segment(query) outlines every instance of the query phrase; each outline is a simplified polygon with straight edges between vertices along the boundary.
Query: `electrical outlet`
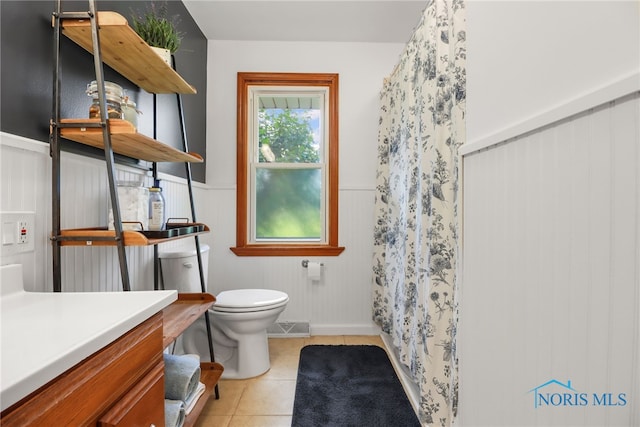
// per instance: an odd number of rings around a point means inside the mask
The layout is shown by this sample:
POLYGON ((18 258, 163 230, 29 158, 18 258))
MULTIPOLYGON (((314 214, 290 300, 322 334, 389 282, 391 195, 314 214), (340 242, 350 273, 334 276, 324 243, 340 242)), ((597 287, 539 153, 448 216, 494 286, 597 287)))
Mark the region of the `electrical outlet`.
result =
POLYGON ((17 224, 18 242, 18 244, 28 244, 29 240, 30 240, 32 231, 30 229, 26 220, 19 220, 17 224))
POLYGON ((35 219, 35 212, 0 212, 0 229, 1 255, 4 257, 20 253, 29 252, 34 251, 35 219))

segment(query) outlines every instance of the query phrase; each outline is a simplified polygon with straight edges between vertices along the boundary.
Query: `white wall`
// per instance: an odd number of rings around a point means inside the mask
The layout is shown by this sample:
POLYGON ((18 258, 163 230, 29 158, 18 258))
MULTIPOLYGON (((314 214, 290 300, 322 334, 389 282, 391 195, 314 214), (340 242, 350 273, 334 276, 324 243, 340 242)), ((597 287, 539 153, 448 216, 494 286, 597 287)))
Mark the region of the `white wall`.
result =
POLYGON ((636 82, 640 59, 639 1, 635 0, 605 0, 529 1, 519 0, 501 1, 467 0, 467 40, 468 44, 467 83, 467 136, 470 143, 487 139, 502 140, 519 133, 507 135, 509 129, 520 125, 519 134, 541 124, 536 117, 577 98, 585 97, 600 88, 632 76, 636 82))
POLYGON ((207 184, 214 186, 235 186, 236 138, 236 78, 238 72, 296 72, 339 73, 340 149, 340 188, 372 188, 375 184, 375 168, 377 152, 377 124, 379 116, 379 94, 383 79, 391 73, 403 48, 404 44, 358 43, 328 43, 209 41, 209 58, 208 131, 207 152, 213 154, 207 165, 207 184))
MULTIPOLYGON (((459 426, 561 426, 576 425, 627 426, 640 424, 640 116, 640 9, 637 1, 511 2, 471 1, 468 5, 468 145, 463 148, 464 237, 458 353, 460 362, 459 426), (586 404, 535 407, 532 389, 553 379, 563 383, 571 381, 576 393, 586 393, 586 404), (626 406, 594 406, 593 393, 612 393, 612 404, 621 403, 617 394, 625 392, 626 406)), ((568 391, 556 384, 540 390, 553 394, 568 391)))
POLYGON ((210 268, 210 285, 216 291, 237 288, 261 287, 282 290, 290 295, 290 303, 279 319, 311 322, 312 333, 374 333, 378 330, 371 321, 371 274, 373 203, 375 182, 378 109, 378 95, 384 77, 391 73, 404 44, 326 43, 209 41, 209 92, 208 97, 207 184, 214 188, 207 195, 208 206, 206 211, 213 229, 213 244, 210 268), (326 72, 339 73, 340 147, 340 244, 347 249, 338 257, 310 258, 324 264, 322 282, 313 284, 306 279, 306 271, 301 265, 302 257, 237 257, 228 249, 235 245, 236 78, 239 71, 286 72, 326 72))

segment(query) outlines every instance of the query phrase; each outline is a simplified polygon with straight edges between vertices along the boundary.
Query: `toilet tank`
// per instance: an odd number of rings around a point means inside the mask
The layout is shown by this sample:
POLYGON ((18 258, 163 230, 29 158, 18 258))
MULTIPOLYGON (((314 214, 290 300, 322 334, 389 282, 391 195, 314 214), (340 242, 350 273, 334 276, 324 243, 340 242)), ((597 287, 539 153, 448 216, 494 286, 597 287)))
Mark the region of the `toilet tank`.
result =
MULTIPOLYGON (((201 286, 195 246, 189 247, 178 247, 159 251, 158 256, 160 260, 161 270, 161 282, 166 290, 177 290, 181 293, 197 293, 201 292, 201 286)), ((205 289, 207 289, 208 263, 209 246, 205 244, 201 244, 200 249, 202 260, 203 272, 205 283, 205 289)))

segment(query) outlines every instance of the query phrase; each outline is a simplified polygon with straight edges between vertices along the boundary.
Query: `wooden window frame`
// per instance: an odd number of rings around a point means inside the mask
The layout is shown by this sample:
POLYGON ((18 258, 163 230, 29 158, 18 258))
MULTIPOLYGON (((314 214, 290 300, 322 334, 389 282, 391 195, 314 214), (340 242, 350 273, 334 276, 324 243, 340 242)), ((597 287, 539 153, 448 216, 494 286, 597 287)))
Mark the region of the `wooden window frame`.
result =
POLYGON ((238 256, 336 256, 343 252, 345 248, 338 245, 338 173, 339 169, 338 122, 338 74, 322 73, 280 73, 238 72, 237 79, 237 156, 236 223, 236 246, 229 249, 238 256), (329 87, 329 95, 328 167, 327 220, 327 243, 282 243, 278 242, 250 243, 247 234, 247 225, 249 220, 248 191, 248 158, 250 154, 248 128, 249 108, 248 93, 251 86, 296 86, 329 87))

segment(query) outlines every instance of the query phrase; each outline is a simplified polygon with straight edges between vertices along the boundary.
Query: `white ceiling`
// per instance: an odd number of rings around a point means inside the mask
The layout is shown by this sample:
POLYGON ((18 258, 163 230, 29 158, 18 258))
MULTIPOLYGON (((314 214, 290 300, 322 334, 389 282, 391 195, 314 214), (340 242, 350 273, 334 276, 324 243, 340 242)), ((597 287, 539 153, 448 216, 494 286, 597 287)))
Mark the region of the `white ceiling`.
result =
POLYGON ((373 0, 357 0, 353 1, 339 0, 286 0, 282 1, 260 0, 183 0, 184 4, 208 40, 308 41, 405 43, 409 40, 426 4, 426 0, 373 0))

